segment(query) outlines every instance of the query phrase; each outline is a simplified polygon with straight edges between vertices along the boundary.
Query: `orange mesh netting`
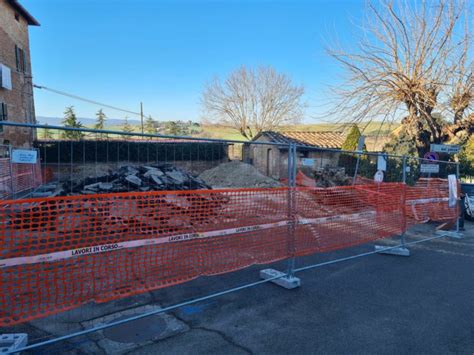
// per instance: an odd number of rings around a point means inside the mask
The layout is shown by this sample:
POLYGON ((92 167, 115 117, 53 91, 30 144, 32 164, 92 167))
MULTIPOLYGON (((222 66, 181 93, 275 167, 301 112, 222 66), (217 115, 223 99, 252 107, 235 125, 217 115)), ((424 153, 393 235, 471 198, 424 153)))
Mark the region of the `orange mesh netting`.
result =
MULTIPOLYGON (((413 224, 426 222, 430 220, 440 222, 455 221, 460 212, 458 203, 455 208, 450 208, 448 204, 449 189, 448 184, 446 179, 432 178, 422 178, 413 186, 407 186, 406 191, 406 210, 407 220, 409 224, 413 224)), ((460 188, 458 185, 458 192, 460 188)))
MULTIPOLYGON (((203 275, 214 275, 287 258, 338 249, 402 233, 405 228, 405 185, 400 182, 327 188, 302 187, 296 188, 171 191, 93 195, 4 201, 0 202, 0 263, 1 276, 0 297, 0 325, 10 325, 66 310, 91 301, 102 302, 184 282, 203 275)), ((444 187, 438 195, 446 196, 444 187)))

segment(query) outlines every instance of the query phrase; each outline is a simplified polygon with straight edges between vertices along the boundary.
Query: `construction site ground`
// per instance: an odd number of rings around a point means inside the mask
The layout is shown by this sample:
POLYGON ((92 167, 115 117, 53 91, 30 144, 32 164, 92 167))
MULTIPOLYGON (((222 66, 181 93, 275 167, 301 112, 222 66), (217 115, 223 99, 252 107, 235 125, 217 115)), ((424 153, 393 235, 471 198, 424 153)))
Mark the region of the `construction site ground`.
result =
MULTIPOLYGON (((269 283, 191 305, 169 312, 34 350, 35 354, 129 353, 134 354, 210 354, 340 353, 474 353, 474 224, 466 222, 463 240, 444 238, 410 246, 411 257, 372 255, 298 273, 303 285, 299 289, 287 290, 269 283)), ((203 277, 187 283, 104 304, 90 304, 74 310, 15 327, 11 331, 28 333, 31 339, 48 339, 170 305, 258 280, 258 271, 266 266, 255 266, 241 271, 214 277, 203 277)), ((298 267, 366 252, 373 250, 373 243, 324 254, 319 254, 297 259, 298 267)), ((407 235, 407 242, 434 236, 435 225, 428 224, 412 227, 407 235)), ((287 262, 278 262, 272 268, 284 270, 287 262)), ((389 245, 394 244, 395 239, 381 241, 377 244, 389 245)))

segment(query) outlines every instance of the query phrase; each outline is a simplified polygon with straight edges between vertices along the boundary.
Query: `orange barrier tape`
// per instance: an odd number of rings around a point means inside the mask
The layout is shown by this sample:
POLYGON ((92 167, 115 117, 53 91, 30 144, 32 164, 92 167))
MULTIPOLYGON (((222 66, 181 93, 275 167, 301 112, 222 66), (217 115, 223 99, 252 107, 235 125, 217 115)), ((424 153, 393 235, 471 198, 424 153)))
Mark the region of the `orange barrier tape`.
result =
POLYGON ((339 249, 398 234, 405 230, 405 185, 397 183, 378 184, 323 188, 308 187, 296 188, 171 191, 93 195, 4 201, 0 202, 0 325, 11 325, 73 308, 91 301, 102 302, 188 281, 203 275, 214 275, 244 268, 251 265, 268 263, 286 258, 339 249))

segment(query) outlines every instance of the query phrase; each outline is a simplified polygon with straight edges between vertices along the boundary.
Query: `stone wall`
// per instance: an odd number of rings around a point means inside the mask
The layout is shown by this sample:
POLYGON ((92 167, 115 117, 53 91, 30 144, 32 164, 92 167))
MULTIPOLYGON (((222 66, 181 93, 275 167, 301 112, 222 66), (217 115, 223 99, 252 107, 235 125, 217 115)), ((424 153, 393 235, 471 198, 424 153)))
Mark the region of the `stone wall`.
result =
MULTIPOLYGON (((0 102, 6 103, 8 108, 8 120, 18 122, 35 123, 35 118, 33 95, 31 61, 29 45, 28 25, 25 19, 21 16, 15 20, 15 12, 11 6, 4 0, 0 0, 0 63, 10 68, 12 77, 12 90, 0 88, 0 102), (26 58, 26 73, 17 72, 16 67, 15 45, 24 50, 26 58)), ((20 147, 31 146, 34 139, 34 133, 31 129, 16 127, 3 127, 3 132, 0 132, 0 144, 4 144, 9 143, 15 146, 20 147)))

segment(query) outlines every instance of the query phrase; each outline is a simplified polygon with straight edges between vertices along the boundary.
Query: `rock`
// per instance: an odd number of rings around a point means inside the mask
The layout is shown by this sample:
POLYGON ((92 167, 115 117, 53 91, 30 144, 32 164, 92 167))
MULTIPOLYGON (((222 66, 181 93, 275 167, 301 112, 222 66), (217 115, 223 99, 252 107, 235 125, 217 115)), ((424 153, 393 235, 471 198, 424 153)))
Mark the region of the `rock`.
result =
POLYGON ((59 184, 51 184, 40 186, 35 192, 41 192, 37 197, 49 197, 51 192, 53 196, 59 196, 88 194, 113 193, 136 191, 179 190, 187 190, 210 189, 210 186, 205 183, 202 179, 192 176, 185 171, 177 168, 170 164, 155 164, 157 165, 135 166, 123 166, 116 170, 109 170, 108 174, 96 177, 90 176, 82 180, 69 180, 59 184))
POLYGON ((136 169, 130 166, 123 166, 118 170, 119 175, 135 175, 139 173, 140 172, 136 169))
POLYGON ((34 198, 50 197, 53 196, 53 192, 51 191, 35 191, 31 193, 31 197, 34 198))
POLYGON ((157 185, 163 185, 163 181, 156 175, 150 175, 151 180, 157 185))
POLYGON ((163 172, 155 168, 151 169, 150 169, 142 176, 146 177, 159 176, 163 176, 164 174, 163 172))
POLYGON ((134 175, 128 175, 125 177, 125 181, 129 183, 138 187, 140 187, 142 184, 142 180, 138 177, 134 175))
POLYGON ((35 192, 44 192, 53 191, 57 189, 58 185, 59 184, 53 183, 50 183, 43 185, 37 188, 35 192))
POLYGON ((95 183, 93 184, 92 184, 84 186, 84 189, 87 190, 99 190, 100 183, 95 183))
POLYGON ((187 180, 185 175, 181 172, 177 170, 173 170, 175 171, 166 172, 166 175, 170 177, 172 179, 178 184, 182 184, 187 180))
POLYGON ((112 183, 99 183, 98 187, 99 187, 100 190, 109 191, 110 191, 114 188, 114 184, 112 183))

